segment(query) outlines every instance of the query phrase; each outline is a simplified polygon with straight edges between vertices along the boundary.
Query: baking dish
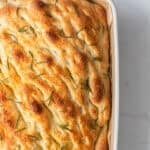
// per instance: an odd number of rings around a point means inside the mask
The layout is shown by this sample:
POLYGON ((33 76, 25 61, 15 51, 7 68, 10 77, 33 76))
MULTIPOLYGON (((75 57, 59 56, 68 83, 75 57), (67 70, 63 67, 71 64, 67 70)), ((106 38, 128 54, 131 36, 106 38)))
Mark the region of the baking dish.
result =
POLYGON ((118 42, 118 35, 117 20, 117 16, 116 9, 112 0, 93 0, 93 1, 102 5, 105 7, 107 14, 107 19, 110 31, 110 53, 111 59, 112 77, 112 81, 111 79, 112 87, 112 114, 110 123, 109 136, 109 149, 112 150, 117 150, 118 140, 118 136, 119 118, 119 54, 118 49, 119 51, 118 42))

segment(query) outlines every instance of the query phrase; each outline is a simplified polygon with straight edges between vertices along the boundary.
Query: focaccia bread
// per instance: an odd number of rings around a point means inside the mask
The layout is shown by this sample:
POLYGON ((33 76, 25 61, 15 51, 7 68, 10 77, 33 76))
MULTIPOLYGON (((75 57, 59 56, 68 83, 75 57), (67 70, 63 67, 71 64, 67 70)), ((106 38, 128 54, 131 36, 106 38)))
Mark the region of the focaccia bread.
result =
POLYGON ((6 2, 1 0, 0 13, 0 150, 108 150, 108 141, 107 139, 111 108, 110 73, 109 36, 109 31, 105 9, 99 5, 87 0, 9 0, 6 2))

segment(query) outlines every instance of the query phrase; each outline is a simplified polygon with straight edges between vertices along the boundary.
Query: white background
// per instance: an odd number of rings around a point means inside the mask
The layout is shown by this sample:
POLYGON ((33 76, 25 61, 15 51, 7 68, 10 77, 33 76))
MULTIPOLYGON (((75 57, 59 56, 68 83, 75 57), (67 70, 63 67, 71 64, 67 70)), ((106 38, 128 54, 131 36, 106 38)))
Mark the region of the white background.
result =
POLYGON ((120 59, 120 119, 119 140, 119 146, 118 150, 150 150, 150 0, 115 0, 117 8, 119 20, 118 21, 119 27, 120 59))

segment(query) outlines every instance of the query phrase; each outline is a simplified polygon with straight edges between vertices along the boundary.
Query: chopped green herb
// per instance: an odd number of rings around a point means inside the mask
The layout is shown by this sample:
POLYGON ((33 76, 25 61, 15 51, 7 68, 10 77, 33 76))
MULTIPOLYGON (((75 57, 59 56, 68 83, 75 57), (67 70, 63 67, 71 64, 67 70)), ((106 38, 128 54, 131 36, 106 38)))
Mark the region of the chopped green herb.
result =
POLYGON ((49 96, 45 101, 48 101, 48 105, 49 107, 52 97, 52 96, 54 92, 53 90, 49 96))
POLYGON ((10 70, 9 59, 9 57, 7 57, 7 66, 8 70, 10 70))
POLYGON ((66 130, 67 130, 71 131, 72 130, 67 127, 70 125, 66 124, 60 124, 58 125, 61 129, 66 130))
POLYGON ((31 62, 30 66, 31 70, 35 71, 34 70, 33 65, 34 60, 33 62, 34 56, 33 54, 30 50, 29 53, 32 59, 31 62))
POLYGON ((37 35, 35 33, 35 29, 34 31, 33 27, 29 26, 25 26, 21 28, 18 30, 18 31, 22 33, 32 34, 37 35))
POLYGON ((62 30, 61 29, 60 36, 61 36, 65 38, 75 38, 73 36, 69 36, 65 35, 64 31, 62 30))
POLYGON ((21 115, 19 113, 19 115, 14 126, 15 129, 18 127, 20 119, 21 119, 21 115))
POLYGON ((92 92, 92 91, 89 84, 89 79, 87 79, 82 83, 83 85, 82 84, 83 89, 84 89, 90 92, 92 92))
POLYGON ((100 57, 93 57, 94 62, 95 61, 97 61, 101 62, 102 60, 102 58, 100 57))
POLYGON ((17 132, 15 133, 20 132, 26 129, 26 127, 19 129, 14 132, 17 132))
POLYGON ((16 13, 18 17, 22 18, 20 19, 26 20, 21 16, 20 12, 21 8, 19 7, 17 7, 16 13))
POLYGON ((58 141, 52 136, 50 134, 50 138, 58 145, 60 145, 58 141))
POLYGON ((67 73, 69 77, 73 82, 74 80, 74 79, 72 75, 72 74, 68 68, 66 68, 67 73))
POLYGON ((97 121, 99 119, 94 119, 96 120, 92 120, 90 123, 90 128, 94 130, 96 130, 98 126, 97 121))
POLYGON ((18 41, 16 36, 12 34, 9 34, 10 38, 14 41, 17 42, 18 41))

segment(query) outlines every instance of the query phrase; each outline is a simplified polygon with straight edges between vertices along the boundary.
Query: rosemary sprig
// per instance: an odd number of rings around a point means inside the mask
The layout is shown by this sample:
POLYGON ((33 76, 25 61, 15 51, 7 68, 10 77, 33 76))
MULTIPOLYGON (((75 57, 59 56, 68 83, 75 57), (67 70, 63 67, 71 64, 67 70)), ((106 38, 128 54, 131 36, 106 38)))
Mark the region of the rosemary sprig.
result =
POLYGON ((60 35, 61 36, 64 38, 75 38, 73 36, 69 36, 65 35, 65 34, 63 30, 61 30, 60 35))
POLYGON ((89 84, 89 79, 87 79, 82 83, 80 84, 82 84, 82 88, 86 90, 87 91, 92 92, 92 91, 89 84))
POLYGON ((61 129, 71 131, 71 128, 70 130, 68 126, 70 125, 67 124, 58 124, 58 125, 61 129))
POLYGON ((16 36, 12 34, 8 34, 11 39, 16 42, 18 42, 18 41, 16 36))
POLYGON ((54 91, 52 91, 48 98, 45 100, 47 102, 48 100, 48 106, 49 106, 52 99, 52 94, 53 96, 54 91))
POLYGON ((32 60, 31 61, 30 67, 33 72, 34 70, 33 65, 34 59, 33 61, 34 57, 34 56, 32 52, 30 50, 29 53, 31 57, 32 60))
POLYGON ((17 7, 16 13, 18 17, 19 17, 23 20, 26 20, 21 16, 20 12, 21 8, 19 7, 17 7))
POLYGON ((7 57, 7 66, 8 70, 10 70, 9 59, 9 57, 7 57))
POLYGON ((93 60, 96 61, 102 62, 102 57, 93 57, 93 60))
POLYGON ((21 28, 18 30, 18 31, 22 33, 32 34, 37 35, 35 33, 35 29, 34 31, 33 27, 29 26, 25 26, 21 28))
POLYGON ((60 145, 58 141, 52 136, 50 134, 50 138, 58 145, 60 145))
POLYGON ((16 129, 18 127, 20 119, 21 119, 21 116, 20 113, 15 123, 14 128, 16 129))
POLYGON ((17 133, 22 131, 26 129, 26 127, 19 129, 15 131, 17 133))
POLYGON ((74 79, 72 75, 72 74, 68 68, 66 68, 67 73, 69 77, 73 82, 74 80, 74 79))
POLYGON ((97 122, 98 118, 94 120, 91 121, 93 122, 90 122, 90 128, 94 130, 96 130, 98 126, 97 122))

